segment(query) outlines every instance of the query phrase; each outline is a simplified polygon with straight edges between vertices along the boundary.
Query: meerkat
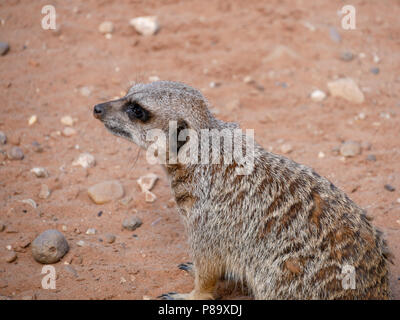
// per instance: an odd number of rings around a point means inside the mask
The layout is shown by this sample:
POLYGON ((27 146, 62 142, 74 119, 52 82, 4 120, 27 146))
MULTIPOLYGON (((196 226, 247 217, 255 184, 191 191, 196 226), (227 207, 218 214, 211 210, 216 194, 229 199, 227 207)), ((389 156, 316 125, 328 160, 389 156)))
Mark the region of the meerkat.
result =
MULTIPOLYGON (((239 162, 209 164, 173 162, 168 161, 172 156, 171 151, 166 151, 167 162, 162 164, 168 177, 187 235, 193 264, 183 264, 179 267, 194 274, 194 290, 189 293, 167 293, 161 296, 165 299, 214 299, 217 282, 222 278, 229 278, 244 284, 255 299, 389 299, 388 264, 390 256, 382 233, 375 228, 364 211, 336 186, 309 167, 299 164, 283 156, 268 152, 255 142, 252 172, 248 174, 238 174, 239 162), (346 286, 347 277, 354 277, 354 284, 346 286)), ((209 110, 209 103, 200 91, 182 83, 166 81, 159 81, 146 84, 135 84, 123 98, 95 105, 93 112, 94 117, 102 121, 106 128, 115 135, 128 139, 144 149, 148 149, 152 143, 146 139, 148 131, 156 129, 171 135, 169 123, 174 120, 177 124, 173 137, 177 139, 182 129, 189 129, 199 132, 204 129, 235 130, 237 125, 216 119, 209 110)), ((190 138, 183 141, 175 141, 178 155, 190 138)))

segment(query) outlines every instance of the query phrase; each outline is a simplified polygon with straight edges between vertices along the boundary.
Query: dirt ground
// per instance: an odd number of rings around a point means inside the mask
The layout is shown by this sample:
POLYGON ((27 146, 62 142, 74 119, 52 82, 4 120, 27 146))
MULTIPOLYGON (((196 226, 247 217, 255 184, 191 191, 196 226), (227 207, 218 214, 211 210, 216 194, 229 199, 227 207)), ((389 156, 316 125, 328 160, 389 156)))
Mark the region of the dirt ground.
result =
POLYGON ((395 299, 400 299, 400 94, 400 3, 394 0, 370 1, 347 1, 356 7, 356 30, 343 30, 339 13, 344 1, 279 0, 215 1, 110 1, 104 0, 76 1, 10 1, 0 2, 0 41, 9 43, 10 51, 0 58, 0 130, 7 134, 8 142, 0 147, 4 154, 17 144, 25 154, 24 160, 9 160, 0 152, 0 220, 6 224, 6 229, 0 233, 0 295, 16 299, 135 299, 152 298, 169 291, 188 292, 194 287, 191 277, 176 267, 189 259, 186 236, 175 207, 167 205, 172 196, 162 167, 149 165, 136 146, 107 132, 101 123, 92 117, 93 105, 124 94, 130 83, 137 81, 149 82, 150 77, 184 82, 201 89, 213 106, 213 112, 223 120, 239 122, 242 127, 255 129, 255 139, 269 151, 280 153, 282 144, 290 144, 293 150, 288 156, 296 161, 312 167, 342 189, 374 218, 374 222, 385 234, 394 257, 390 280, 395 299), (30 248, 19 249, 20 242, 29 242, 46 229, 59 229, 69 241, 70 251, 55 267, 57 272, 56 290, 41 289, 42 266, 33 259, 30 248), (352 77, 365 94, 365 103, 354 104, 330 95, 322 102, 313 102, 309 95, 315 88, 328 92, 327 83, 340 77, 352 77), (125 202, 116 201, 102 205, 93 204, 86 190, 97 182, 118 179, 125 188, 125 202), (156 15, 162 27, 155 36, 140 36, 128 23, 132 17, 156 15), (158 196, 154 203, 147 203, 136 182, 139 177, 152 171, 161 177, 152 191, 158 196), (366 146, 360 155, 345 159, 331 150, 346 140, 358 141, 366 146), (41 29, 42 6, 52 4, 56 7, 58 31, 41 29), (88 169, 72 166, 73 160, 84 151, 96 156, 97 166, 88 169), (121 229, 122 219, 134 213, 143 220, 143 225, 133 232, 121 229), (65 127, 59 120, 68 115, 76 118, 75 135, 68 137, 59 134, 65 127), (109 40, 97 28, 104 21, 113 21, 115 29, 109 40), (4 260, 9 245, 18 250, 16 262, 6 264, 4 260), (39 179, 29 171, 34 167, 46 167, 50 177, 39 179), (38 198, 43 182, 51 188, 49 199, 38 198), (352 61, 344 61, 339 57, 346 49, 354 54, 352 61), (103 240, 106 233, 116 234, 116 242, 110 245, 103 240), (342 36, 339 43, 330 36, 331 26, 342 36), (20 201, 32 198, 37 204, 37 209, 20 201), (44 152, 35 152, 32 142, 41 143, 44 152), (37 123, 28 126, 28 118, 37 114, 37 123), (86 235, 87 228, 95 228, 98 234, 86 235), (388 183, 397 190, 390 192, 383 187, 388 183), (375 155, 376 161, 367 161, 367 155, 375 155), (81 94, 84 87, 90 91, 89 95, 81 94), (81 239, 86 243, 81 247, 76 244, 81 239), (379 73, 370 70, 379 67, 379 73), (253 81, 243 81, 249 76, 253 81))

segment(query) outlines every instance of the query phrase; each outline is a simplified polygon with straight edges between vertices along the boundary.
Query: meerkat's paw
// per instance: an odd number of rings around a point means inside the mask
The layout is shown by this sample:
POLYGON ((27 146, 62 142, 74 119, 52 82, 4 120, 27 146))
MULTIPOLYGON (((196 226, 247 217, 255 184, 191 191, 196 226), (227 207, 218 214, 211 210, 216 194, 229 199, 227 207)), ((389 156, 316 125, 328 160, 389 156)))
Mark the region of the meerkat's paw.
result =
POLYGON ((185 271, 192 276, 194 276, 194 266, 192 262, 187 262, 185 263, 180 264, 179 263, 178 268, 185 271))

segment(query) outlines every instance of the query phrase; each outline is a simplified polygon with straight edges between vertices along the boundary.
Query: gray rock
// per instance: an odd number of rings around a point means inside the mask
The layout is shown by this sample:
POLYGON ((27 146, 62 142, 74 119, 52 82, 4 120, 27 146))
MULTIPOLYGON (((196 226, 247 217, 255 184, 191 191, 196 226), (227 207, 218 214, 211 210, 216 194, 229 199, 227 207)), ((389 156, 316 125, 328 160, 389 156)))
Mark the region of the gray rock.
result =
POLYGON ((384 187, 386 190, 390 192, 394 192, 396 189, 392 186, 388 184, 387 183, 384 187))
POLYGON ((329 33, 331 40, 337 43, 340 43, 342 39, 339 33, 336 28, 332 26, 332 27, 329 28, 329 33))
POLYGON ((124 229, 126 229, 130 231, 133 231, 142 225, 142 220, 137 217, 132 216, 125 219, 124 220, 122 225, 124 229))
POLYGON ((49 229, 51 230, 47 230, 38 236, 32 243, 32 253, 35 260, 41 263, 45 264, 49 264, 58 262, 69 250, 69 246, 63 234, 57 230, 49 229))
POLYGON ((377 160, 375 155, 371 154, 367 156, 366 159, 367 160, 373 162, 375 162, 377 160))
POLYGON ((340 59, 344 61, 348 62, 352 60, 353 60, 354 56, 352 52, 348 51, 343 51, 340 55, 340 59))
POLYGON ((64 268, 66 271, 72 275, 77 278, 78 276, 78 274, 76 270, 70 265, 65 265, 64 268))
POLYGON ((7 138, 4 132, 0 131, 0 144, 4 145, 5 143, 6 145, 7 139, 7 138))
POLYGON ((112 234, 106 234, 104 237, 105 241, 110 244, 114 243, 116 239, 116 236, 112 234))
POLYGON ((9 52, 9 48, 10 48, 8 43, 4 42, 0 42, 0 55, 2 56, 6 54, 7 54, 8 50, 9 52))
POLYGON ((33 151, 39 153, 43 152, 43 148, 38 142, 34 141, 32 144, 32 147, 33 151))
POLYGON ((22 160, 24 158, 24 154, 21 148, 14 146, 7 152, 7 155, 10 160, 22 160))
POLYGON ((340 154, 345 157, 353 157, 360 154, 361 152, 361 147, 360 143, 352 141, 347 141, 343 143, 340 148, 340 154))
POLYGON ((378 67, 374 67, 370 69, 370 71, 371 73, 376 75, 379 74, 380 70, 378 67))

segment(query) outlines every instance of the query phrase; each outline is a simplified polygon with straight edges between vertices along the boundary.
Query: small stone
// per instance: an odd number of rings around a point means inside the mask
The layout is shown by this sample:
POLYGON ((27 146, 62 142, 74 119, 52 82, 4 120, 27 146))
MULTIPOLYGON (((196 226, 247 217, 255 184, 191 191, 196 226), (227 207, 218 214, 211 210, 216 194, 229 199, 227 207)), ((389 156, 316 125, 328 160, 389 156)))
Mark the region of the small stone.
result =
POLYGON ((10 160, 22 160, 24 158, 24 154, 21 148, 14 146, 7 152, 7 155, 10 160))
POLYGON ((64 265, 64 269, 69 273, 75 277, 78 277, 78 274, 76 270, 70 265, 64 265))
POLYGON ((24 203, 29 205, 33 208, 35 209, 37 208, 37 204, 36 203, 33 199, 24 199, 19 202, 24 203))
POLYGON ((353 79, 349 78, 342 78, 328 83, 327 85, 331 95, 334 97, 340 97, 350 102, 359 104, 364 102, 364 95, 357 85, 353 79))
POLYGON ((159 31, 160 27, 156 16, 146 16, 144 17, 139 17, 131 19, 129 23, 132 27, 134 27, 137 32, 142 35, 153 35, 157 33, 159 31))
POLYGON ((367 156, 366 159, 368 161, 375 162, 377 159, 375 155, 371 154, 367 156))
POLYGON ((37 117, 36 115, 32 115, 29 119, 28 121, 28 125, 30 126, 37 122, 37 117))
POLYGON ((380 70, 378 67, 374 67, 370 69, 370 71, 371 73, 376 75, 379 74, 380 70))
POLYGON ((142 192, 149 191, 151 191, 155 184, 158 179, 158 177, 157 175, 153 173, 149 173, 149 174, 142 176, 137 180, 137 184, 138 183, 140 187, 142 192))
POLYGON ((8 43, 4 42, 0 42, 0 55, 3 56, 8 53, 9 49, 10 48, 8 43))
POLYGON ((63 225, 62 227, 62 231, 66 232, 68 229, 66 225, 63 225))
POLYGON ((93 90, 89 87, 85 86, 81 88, 80 87, 80 91, 79 89, 81 95, 87 97, 91 95, 92 91, 93 90))
POLYGON ((42 184, 41 187, 40 191, 38 196, 39 196, 40 199, 47 199, 50 195, 51 193, 49 188, 46 184, 42 184))
POLYGON ((340 59, 344 61, 348 62, 352 60, 353 60, 354 56, 352 52, 350 51, 343 51, 340 55, 340 59))
POLYGON ((244 83, 249 84, 254 82, 254 81, 251 76, 246 76, 243 80, 244 83))
POLYGON ((399 198, 396 200, 398 204, 399 202, 400 204, 400 198, 399 198))
POLYGON ((331 40, 337 43, 340 43, 342 39, 339 33, 336 28, 332 26, 332 27, 329 28, 329 33, 331 40))
POLYGON ((73 118, 70 116, 65 116, 60 119, 62 120, 60 120, 62 124, 68 126, 72 127, 73 126, 75 122, 73 118))
POLYGON ((145 201, 149 203, 153 203, 157 198, 155 194, 150 191, 145 191, 145 201))
POLYGON ((91 199, 97 204, 101 204, 122 198, 124 194, 124 190, 120 182, 116 180, 108 181, 99 183, 93 186, 88 189, 88 194, 91 199))
POLYGON ((0 232, 3 232, 5 230, 6 226, 1 220, 0 222, 0 232))
POLYGON ((291 144, 285 143, 287 144, 283 144, 280 148, 281 152, 285 154, 289 154, 288 153, 292 152, 293 148, 292 148, 291 144))
POLYGON ((43 152, 43 148, 38 142, 34 141, 32 144, 32 147, 33 151, 39 153, 43 152))
POLYGON ((94 228, 89 228, 86 232, 87 235, 95 235, 96 233, 96 229, 94 228))
POLYGON ((89 153, 83 153, 79 155, 79 157, 71 164, 74 166, 81 166, 84 168, 90 168, 95 166, 96 165, 96 161, 94 157, 94 156, 89 153))
POLYGON ((32 254, 35 260, 43 264, 50 264, 58 262, 69 250, 69 246, 63 234, 57 230, 50 229, 45 231, 38 236, 32 243, 32 254))
POLYGON ((99 32, 103 34, 108 34, 113 32, 114 30, 114 25, 113 23, 109 21, 105 21, 100 24, 98 28, 99 32))
POLYGON ((326 97, 326 96, 325 92, 324 92, 320 90, 316 90, 311 93, 311 97, 312 101, 316 102, 320 102, 324 100, 326 97))
POLYGON ((38 178, 45 178, 49 176, 48 172, 45 168, 41 167, 36 167, 29 170, 38 178))
POLYGON ((160 78, 157 76, 150 76, 149 79, 150 82, 153 82, 160 81, 160 78))
POLYGON ((86 243, 82 240, 81 240, 77 242, 77 244, 79 247, 83 247, 85 244, 86 243))
POLYGON ((65 127, 63 131, 62 132, 65 137, 70 137, 76 134, 76 130, 73 128, 69 127, 65 127))
POLYGON ((114 243, 116 239, 116 236, 112 234, 106 234, 104 237, 106 242, 110 244, 114 243))
POLYGON ((7 138, 4 132, 0 131, 0 144, 2 145, 6 144, 7 140, 7 138))
POLYGON ((386 190, 390 192, 394 192, 396 189, 392 186, 388 184, 387 184, 384 186, 385 190, 386 190))
POLYGON ((6 253, 4 258, 5 262, 10 263, 14 262, 17 258, 17 254, 13 251, 10 251, 6 253))
POLYGON ((221 83, 213 81, 209 83, 209 87, 212 88, 216 88, 221 86, 221 83))
POLYGON ((142 220, 137 217, 133 216, 125 219, 124 220, 122 224, 123 228, 129 230, 129 231, 133 231, 135 230, 142 225, 142 220))
POLYGON ((324 152, 320 151, 318 154, 318 158, 320 158, 321 159, 325 157, 325 156, 324 152))
POLYGON ((37 299, 36 294, 31 294, 33 295, 28 295, 22 296, 21 300, 28 301, 32 300, 36 300, 37 299))
POLYGON ((345 157, 353 157, 360 154, 361 152, 361 147, 360 143, 352 141, 347 141, 343 143, 340 148, 340 154, 345 157))

